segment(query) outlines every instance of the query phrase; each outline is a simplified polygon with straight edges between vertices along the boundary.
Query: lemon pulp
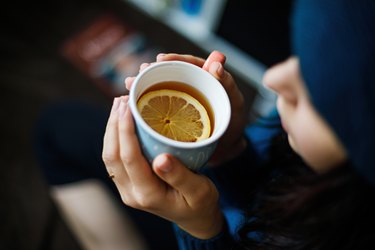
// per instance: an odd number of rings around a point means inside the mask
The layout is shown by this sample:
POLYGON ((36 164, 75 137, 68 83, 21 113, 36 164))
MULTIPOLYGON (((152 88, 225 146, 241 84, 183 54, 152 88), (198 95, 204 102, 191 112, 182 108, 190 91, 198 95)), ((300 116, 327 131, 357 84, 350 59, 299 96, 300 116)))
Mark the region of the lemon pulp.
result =
POLYGON ((180 91, 167 89, 161 89, 159 90, 151 91, 141 96, 137 103, 137 107, 144 121, 154 130, 160 134, 174 140, 186 142, 196 142, 207 138, 210 136, 211 130, 210 120, 207 111, 201 103, 189 94, 180 91))

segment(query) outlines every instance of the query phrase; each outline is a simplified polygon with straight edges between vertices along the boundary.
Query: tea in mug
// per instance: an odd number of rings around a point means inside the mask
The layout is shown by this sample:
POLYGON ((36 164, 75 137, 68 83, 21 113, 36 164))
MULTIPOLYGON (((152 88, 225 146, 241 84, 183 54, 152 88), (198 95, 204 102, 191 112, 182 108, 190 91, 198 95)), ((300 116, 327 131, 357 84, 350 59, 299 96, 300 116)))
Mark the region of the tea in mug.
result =
POLYGON ((144 121, 154 130, 160 134, 174 140, 185 142, 197 142, 208 138, 211 136, 214 125, 214 115, 211 107, 204 95, 194 88, 184 83, 175 81, 168 81, 155 84, 146 90, 140 97, 137 102, 137 107, 144 121))

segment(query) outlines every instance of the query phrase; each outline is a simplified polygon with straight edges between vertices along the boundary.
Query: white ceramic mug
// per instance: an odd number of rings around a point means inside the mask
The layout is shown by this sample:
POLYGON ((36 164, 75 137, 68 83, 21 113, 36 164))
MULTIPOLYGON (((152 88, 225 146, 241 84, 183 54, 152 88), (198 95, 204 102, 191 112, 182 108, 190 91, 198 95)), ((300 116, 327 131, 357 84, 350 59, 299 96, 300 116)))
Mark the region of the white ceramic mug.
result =
POLYGON ((230 101, 225 90, 217 79, 209 73, 196 65, 180 61, 167 61, 165 62, 154 63, 137 75, 129 92, 129 105, 135 121, 138 138, 142 147, 143 153, 150 162, 158 155, 162 153, 167 153, 171 154, 180 160, 189 168, 194 171, 198 171, 201 167, 205 165, 213 153, 220 138, 224 133, 228 127, 231 115, 230 101), (153 130, 142 118, 137 108, 137 102, 140 97, 147 89, 156 84, 163 82, 169 82, 171 81, 182 82, 191 86, 200 92, 210 104, 214 118, 214 127, 210 137, 206 139, 196 142, 181 142, 166 137, 153 130))

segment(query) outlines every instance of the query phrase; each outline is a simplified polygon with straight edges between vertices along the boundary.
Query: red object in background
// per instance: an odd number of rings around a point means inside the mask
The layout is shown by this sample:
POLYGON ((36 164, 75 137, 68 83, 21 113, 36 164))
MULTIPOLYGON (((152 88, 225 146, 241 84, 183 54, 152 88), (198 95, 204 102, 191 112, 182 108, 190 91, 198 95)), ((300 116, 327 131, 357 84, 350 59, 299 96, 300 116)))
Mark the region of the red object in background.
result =
POLYGON ((156 55, 160 50, 155 46, 149 43, 141 33, 133 29, 119 18, 111 14, 106 14, 96 19, 86 27, 69 39, 63 44, 61 52, 63 56, 94 82, 104 93, 110 97, 126 94, 127 92, 124 83, 124 79, 128 76, 135 76, 138 72, 141 63, 154 61, 156 55))

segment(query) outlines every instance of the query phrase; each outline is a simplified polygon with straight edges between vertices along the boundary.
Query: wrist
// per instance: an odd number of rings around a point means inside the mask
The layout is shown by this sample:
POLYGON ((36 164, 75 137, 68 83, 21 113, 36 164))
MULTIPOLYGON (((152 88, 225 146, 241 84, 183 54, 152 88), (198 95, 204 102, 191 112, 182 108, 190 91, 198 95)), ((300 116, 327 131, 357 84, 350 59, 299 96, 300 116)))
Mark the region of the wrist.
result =
POLYGON ((206 217, 202 219, 198 219, 196 223, 189 223, 189 225, 183 225, 177 224, 180 228, 189 234, 196 238, 204 240, 212 238, 219 234, 223 229, 224 225, 224 217, 220 209, 217 209, 215 212, 210 214, 211 216, 206 217))

